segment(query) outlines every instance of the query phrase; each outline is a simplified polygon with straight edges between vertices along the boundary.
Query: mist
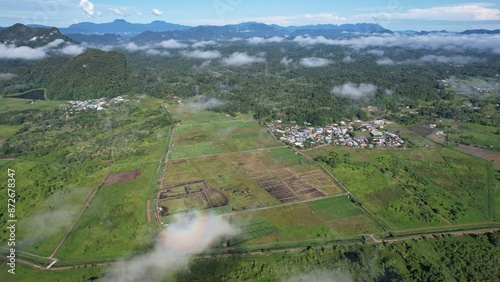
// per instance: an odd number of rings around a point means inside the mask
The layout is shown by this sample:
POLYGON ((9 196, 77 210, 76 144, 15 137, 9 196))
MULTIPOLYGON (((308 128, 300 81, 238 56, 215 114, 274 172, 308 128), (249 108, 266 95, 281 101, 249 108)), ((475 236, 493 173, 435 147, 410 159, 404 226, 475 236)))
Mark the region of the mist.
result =
POLYGON ((317 269, 312 271, 305 274, 298 275, 282 281, 285 282, 351 282, 355 280, 348 274, 339 271, 331 270, 323 270, 317 269))
POLYGON ((300 60, 300 64, 303 66, 308 67, 323 67, 329 65, 333 63, 333 61, 324 58, 312 57, 306 57, 308 58, 303 58, 300 60))
POLYGON ((0 73, 0 80, 9 80, 14 78, 18 76, 17 75, 12 73, 0 73))
POLYGON ((118 281, 122 282, 141 281, 159 281, 166 276, 188 268, 188 261, 192 255, 207 249, 219 239, 236 233, 227 220, 210 213, 193 212, 181 215, 176 215, 173 223, 159 233, 155 241, 153 249, 149 252, 145 254, 136 256, 126 261, 120 261, 112 268, 105 273, 105 281, 118 281))
POLYGON ((248 55, 245 51, 244 53, 238 52, 234 53, 228 57, 222 59, 221 61, 224 65, 229 66, 241 66, 249 64, 264 62, 266 61, 265 58, 261 57, 254 56, 248 55))
POLYGON ((361 98, 374 95, 378 88, 372 84, 360 83, 359 85, 351 82, 347 82, 342 85, 333 87, 331 93, 338 96, 350 98, 355 99, 361 99, 361 98))
POLYGON ((203 95, 199 95, 195 97, 196 101, 195 105, 193 106, 199 109, 208 110, 216 108, 221 106, 225 104, 225 102, 213 97, 207 97, 203 95))

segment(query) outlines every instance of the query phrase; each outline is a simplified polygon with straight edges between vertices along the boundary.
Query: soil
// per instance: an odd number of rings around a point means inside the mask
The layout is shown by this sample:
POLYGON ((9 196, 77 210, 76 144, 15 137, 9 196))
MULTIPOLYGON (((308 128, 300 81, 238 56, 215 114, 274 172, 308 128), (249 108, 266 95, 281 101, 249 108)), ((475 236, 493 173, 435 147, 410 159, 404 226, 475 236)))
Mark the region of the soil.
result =
POLYGON ((133 171, 123 172, 111 174, 109 174, 105 181, 103 186, 108 186, 114 184, 123 182, 133 180, 142 174, 140 170, 135 170, 133 171))
POLYGON ((500 164, 500 153, 496 152, 494 152, 483 149, 470 146, 462 145, 458 145, 458 150, 464 153, 470 154, 477 157, 482 158, 486 160, 492 161, 498 164, 500 164))

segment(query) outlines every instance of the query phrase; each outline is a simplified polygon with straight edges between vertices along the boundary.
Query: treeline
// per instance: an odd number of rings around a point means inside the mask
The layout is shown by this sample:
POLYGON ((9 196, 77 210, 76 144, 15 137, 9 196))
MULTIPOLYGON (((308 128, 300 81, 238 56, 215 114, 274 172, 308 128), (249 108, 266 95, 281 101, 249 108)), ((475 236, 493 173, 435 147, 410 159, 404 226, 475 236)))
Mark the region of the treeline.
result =
POLYGON ((245 255, 229 257, 218 257, 210 259, 197 259, 192 262, 188 271, 175 275, 175 281, 280 281, 292 279, 292 281, 455 281, 497 281, 500 276, 500 270, 497 265, 500 254, 500 234, 497 232, 484 235, 471 235, 460 237, 444 236, 440 238, 406 241, 396 243, 358 246, 339 246, 316 248, 309 248, 300 252, 265 253, 261 255, 245 255))

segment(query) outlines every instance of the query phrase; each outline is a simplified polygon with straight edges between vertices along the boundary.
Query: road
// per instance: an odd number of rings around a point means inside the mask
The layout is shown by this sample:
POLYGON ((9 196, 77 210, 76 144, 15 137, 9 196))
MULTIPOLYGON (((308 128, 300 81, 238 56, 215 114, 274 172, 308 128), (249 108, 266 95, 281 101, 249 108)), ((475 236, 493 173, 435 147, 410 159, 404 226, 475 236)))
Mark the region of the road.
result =
MULTIPOLYGON (((341 246, 355 245, 368 244, 372 245, 386 243, 393 243, 417 239, 440 237, 445 235, 462 236, 474 234, 475 235, 485 234, 500 231, 500 228, 488 228, 484 229, 479 229, 456 231, 414 234, 416 235, 407 236, 391 239, 378 239, 376 236, 380 234, 359 234, 373 239, 373 242, 363 242, 363 240, 347 242, 335 242, 335 238, 331 238, 333 242, 326 242, 329 244, 315 245, 314 248, 327 247, 331 247, 332 245, 341 246)), ((227 248, 228 251, 233 253, 211 254, 204 254, 194 255, 194 257, 199 258, 225 257, 236 256, 240 256, 244 254, 262 254, 264 249, 265 252, 277 253, 281 253, 289 251, 300 251, 305 249, 307 247, 293 247, 275 248, 275 244, 261 244, 255 245, 246 246, 247 249, 259 249, 259 251, 252 251, 237 253, 238 249, 227 248)), ((114 261, 94 263, 90 262, 85 264, 66 266, 57 266, 49 268, 24 259, 18 258, 17 262, 31 267, 40 271, 60 271, 80 268, 101 267, 108 267, 114 265, 118 260, 114 261)), ((324 238, 307 240, 308 242, 319 241, 325 242, 324 238)), ((292 241, 282 242, 283 243, 299 243, 303 240, 292 241)), ((1 257, 6 260, 6 256, 1 257)))

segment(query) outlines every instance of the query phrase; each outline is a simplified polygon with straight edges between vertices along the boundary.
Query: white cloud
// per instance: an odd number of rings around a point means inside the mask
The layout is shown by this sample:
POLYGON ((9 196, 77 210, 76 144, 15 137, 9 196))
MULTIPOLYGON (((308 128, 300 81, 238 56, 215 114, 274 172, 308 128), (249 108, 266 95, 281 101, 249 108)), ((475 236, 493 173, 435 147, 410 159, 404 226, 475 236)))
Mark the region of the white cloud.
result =
POLYGON ((273 37, 268 38, 258 37, 254 37, 247 39, 248 43, 252 44, 256 44, 273 43, 279 43, 283 41, 284 39, 283 37, 275 36, 273 37))
POLYGON ((265 58, 248 55, 247 53, 236 52, 234 53, 228 57, 222 59, 221 61, 224 65, 231 66, 241 66, 249 64, 256 63, 265 62, 265 58))
POLYGON ((12 73, 0 73, 0 80, 9 80, 13 78, 17 77, 17 75, 12 73))
POLYGON ((221 55, 219 51, 207 51, 196 50, 192 51, 182 51, 180 52, 184 57, 200 59, 216 59, 221 57, 221 55))
POLYGON ((6 45, 0 42, 0 59, 17 59, 32 60, 36 60, 41 59, 47 56, 46 50, 42 47, 38 48, 32 48, 24 46, 18 47, 14 45, 6 45))
POLYGON ((152 14, 156 15, 154 16, 159 16, 163 14, 163 11, 156 9, 152 9, 152 14))
POLYGON ((468 56, 447 56, 429 55, 425 55, 421 57, 420 56, 419 61, 427 63, 438 63, 457 64, 466 64, 485 61, 484 59, 468 56))
POLYGON ((57 39, 49 43, 44 47, 46 48, 54 48, 58 47, 65 42, 63 39, 57 39))
POLYGON ((195 102, 194 107, 199 108, 206 110, 217 108, 225 104, 225 102, 216 98, 212 97, 208 97, 203 95, 199 95, 194 98, 196 98, 195 102))
POLYGON ((163 41, 157 45, 160 47, 170 49, 176 49, 185 48, 189 46, 186 44, 181 43, 174 39, 171 39, 163 41))
POLYGON ((133 42, 129 43, 122 47, 128 51, 133 52, 142 50, 146 50, 152 47, 148 45, 138 46, 136 43, 133 42))
POLYGON ((293 39, 293 42, 295 42, 303 46, 319 44, 337 45, 339 45, 335 43, 338 41, 332 39, 328 39, 323 36, 314 37, 304 36, 298 36, 293 39))
POLYGON ((92 17, 94 16, 94 4, 88 0, 81 0, 79 6, 87 16, 92 17))
POLYGON ((490 8, 480 4, 468 4, 464 5, 448 6, 426 8, 422 9, 411 9, 406 12, 390 14, 393 19, 429 20, 437 20, 460 21, 475 21, 496 20, 500 20, 500 10, 495 8, 490 8))
POLYGON ((395 33, 397 34, 386 34, 365 36, 356 38, 342 39, 328 39, 322 36, 317 37, 299 36, 295 37, 292 41, 304 46, 320 44, 343 46, 347 46, 356 49, 363 49, 371 47, 399 47, 411 49, 426 49, 431 50, 444 49, 453 51, 457 51, 471 49, 482 51, 500 52, 500 34, 491 35, 485 34, 477 34, 465 35, 449 33, 436 33, 424 35, 408 35, 395 33))
POLYGON ((342 85, 333 87, 331 93, 341 97, 345 97, 355 99, 359 99, 368 96, 374 95, 377 90, 377 86, 372 84, 360 83, 359 85, 351 82, 347 82, 342 85))
POLYGON ((347 63, 348 63, 354 62, 354 59, 349 55, 345 57, 344 57, 342 61, 342 62, 347 63))
POLYGON ((0 59, 12 59, 35 60, 42 59, 50 55, 60 54, 74 56, 78 55, 84 52, 86 48, 80 45, 76 45, 65 43, 65 41, 61 39, 57 39, 53 41, 42 47, 34 48, 23 46, 16 47, 15 45, 7 45, 0 42, 0 59))
POLYGON ((120 8, 109 8, 109 10, 112 14, 120 16, 128 16, 129 14, 129 13, 127 9, 123 7, 118 7, 120 8))
POLYGON ((134 9, 135 12, 137 16, 142 16, 142 13, 136 9, 134 9))
POLYGON ((283 57, 280 62, 282 64, 286 66, 289 66, 293 61, 293 59, 288 59, 287 57, 283 57))
POLYGON ((185 215, 177 215, 169 226, 159 234, 153 249, 147 253, 136 256, 126 261, 120 261, 112 268, 105 273, 104 281, 162 281, 165 275, 174 273, 180 270, 184 270, 188 268, 188 262, 191 256, 209 248, 217 240, 225 236, 235 235, 235 230, 230 226, 229 222, 221 217, 211 214, 192 213, 185 215))
POLYGON ((206 41, 199 41, 192 44, 192 47, 195 48, 203 48, 209 45, 215 45, 217 44, 216 41, 210 40, 206 41))
POLYGON ((163 56, 168 56, 171 54, 167 51, 162 51, 155 49, 148 49, 145 53, 147 54, 145 55, 156 56, 154 55, 163 56))
POLYGON ((333 63, 332 61, 324 58, 312 57, 306 57, 308 58, 303 58, 300 60, 300 64, 306 67, 323 67, 333 63))
POLYGON ((368 50, 367 53, 379 56, 381 57, 384 56, 385 52, 386 51, 375 49, 371 49, 373 50, 368 50))
POLYGON ((378 59, 376 62, 376 64, 381 65, 393 65, 396 63, 393 60, 387 57, 383 57, 385 58, 378 59))
POLYGON ((82 54, 85 50, 85 48, 81 46, 77 45, 68 45, 59 50, 61 54, 72 56, 76 56, 82 54))

